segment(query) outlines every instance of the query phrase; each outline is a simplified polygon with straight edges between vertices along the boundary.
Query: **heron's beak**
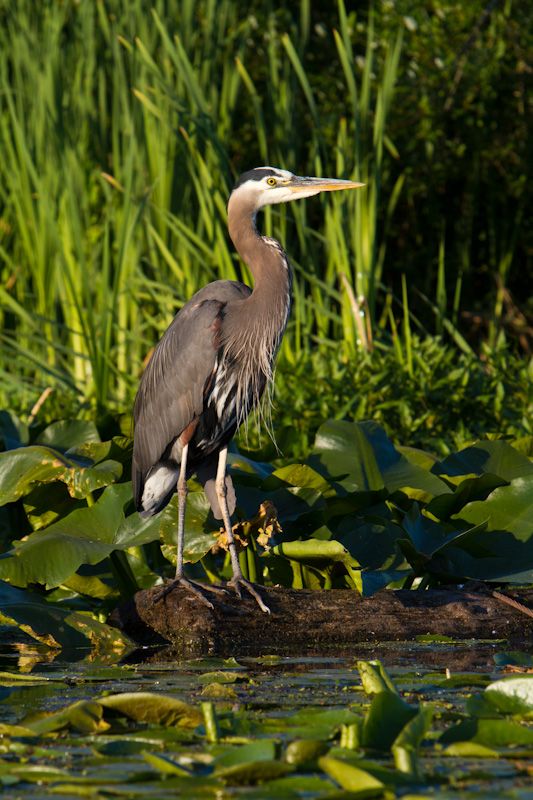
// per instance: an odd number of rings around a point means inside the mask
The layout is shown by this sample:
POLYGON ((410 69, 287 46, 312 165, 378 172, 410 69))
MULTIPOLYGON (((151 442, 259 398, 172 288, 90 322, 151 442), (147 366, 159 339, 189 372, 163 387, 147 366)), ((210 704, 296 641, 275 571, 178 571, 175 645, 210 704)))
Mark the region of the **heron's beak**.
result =
POLYGON ((321 192, 328 191, 334 191, 362 187, 366 184, 364 184, 342 179, 307 177, 294 176, 287 182, 287 186, 295 196, 294 199, 312 196, 321 192))

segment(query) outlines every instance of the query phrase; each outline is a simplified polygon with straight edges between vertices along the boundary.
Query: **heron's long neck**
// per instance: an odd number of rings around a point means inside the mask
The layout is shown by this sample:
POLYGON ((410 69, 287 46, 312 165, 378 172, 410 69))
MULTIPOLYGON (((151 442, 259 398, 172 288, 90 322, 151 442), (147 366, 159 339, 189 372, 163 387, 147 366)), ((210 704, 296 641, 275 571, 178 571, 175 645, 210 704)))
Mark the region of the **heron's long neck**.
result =
POLYGON ((267 397, 272 386, 275 359, 288 319, 291 302, 291 288, 292 278, 288 259, 283 249, 276 240, 262 237, 257 230, 253 211, 232 198, 228 208, 228 223, 230 235, 239 254, 251 270, 254 280, 254 287, 250 296, 227 309, 225 332, 226 352, 230 353, 234 364, 238 364, 240 372, 237 391, 238 425, 245 419, 252 408, 257 406, 267 386, 267 397))
POLYGON ((228 211, 228 223, 230 236, 239 254, 251 271, 254 279, 253 293, 246 302, 257 307, 257 314, 271 316, 279 313, 283 332, 290 307, 292 277, 288 258, 284 250, 277 240, 261 236, 256 227, 254 213, 243 204, 235 205, 236 201, 233 198, 228 211))

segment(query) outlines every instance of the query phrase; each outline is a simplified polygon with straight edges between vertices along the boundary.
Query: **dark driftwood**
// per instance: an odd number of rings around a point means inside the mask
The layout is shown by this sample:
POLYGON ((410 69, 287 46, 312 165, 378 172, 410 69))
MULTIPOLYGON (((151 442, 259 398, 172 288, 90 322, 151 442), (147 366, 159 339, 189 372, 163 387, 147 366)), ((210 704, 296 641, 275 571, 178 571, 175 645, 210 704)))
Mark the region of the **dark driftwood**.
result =
MULTIPOLYGON (((161 587, 138 593, 113 611, 109 621, 141 645, 171 644, 178 657, 241 652, 272 653, 293 653, 351 647, 360 642, 388 642, 414 640, 418 635, 439 634, 458 639, 502 639, 531 637, 533 619, 523 611, 509 605, 489 589, 471 590, 454 588, 423 591, 382 591, 368 598, 360 597, 355 591, 323 591, 259 588, 272 614, 263 614, 253 599, 246 595, 240 600, 231 594, 211 610, 182 589, 176 589, 158 602, 153 602, 161 593, 161 587)), ((533 609, 533 591, 512 592, 507 590, 505 594, 533 609)))

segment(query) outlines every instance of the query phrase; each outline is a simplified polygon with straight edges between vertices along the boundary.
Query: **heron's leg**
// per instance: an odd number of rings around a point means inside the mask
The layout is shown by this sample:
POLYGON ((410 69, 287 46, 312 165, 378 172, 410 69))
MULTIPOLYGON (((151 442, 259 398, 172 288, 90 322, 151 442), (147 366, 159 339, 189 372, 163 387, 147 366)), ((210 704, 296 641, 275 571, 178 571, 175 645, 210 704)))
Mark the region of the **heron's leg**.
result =
POLYGON ((224 523, 232 565, 233 577, 229 584, 233 586, 238 596, 241 597, 240 586, 244 586, 247 589, 257 602, 262 611, 270 614, 270 609, 264 604, 259 594, 251 582, 246 580, 243 575, 240 566, 236 547, 233 535, 227 501, 226 472, 227 446, 220 451, 216 480, 216 491, 224 523))
POLYGON ((201 600, 204 604, 210 608, 214 608, 213 604, 205 597, 202 591, 204 589, 220 594, 227 594, 224 590, 217 587, 213 587, 188 580, 184 575, 183 567, 184 535, 186 504, 187 497, 189 491, 186 476, 188 448, 188 444, 183 444, 180 472, 177 484, 177 490, 179 506, 178 517, 177 556, 177 562, 175 578, 154 601, 157 602, 161 600, 177 586, 182 586, 190 591, 201 600))
POLYGON ((188 444, 183 444, 182 451, 180 472, 177 484, 177 490, 179 507, 178 512, 178 530, 177 553, 177 562, 175 580, 180 581, 183 579, 183 564, 184 536, 185 518, 187 497, 189 492, 186 476, 186 472, 188 449, 188 444))

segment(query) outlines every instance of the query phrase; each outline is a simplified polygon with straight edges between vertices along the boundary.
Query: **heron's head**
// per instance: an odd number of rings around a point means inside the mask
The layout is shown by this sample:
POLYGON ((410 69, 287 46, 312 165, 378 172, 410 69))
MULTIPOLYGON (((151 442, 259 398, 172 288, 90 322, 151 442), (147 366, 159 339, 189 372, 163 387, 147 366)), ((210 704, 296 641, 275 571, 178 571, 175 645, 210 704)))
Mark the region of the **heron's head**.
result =
POLYGON ((289 171, 265 166, 256 168, 246 172, 239 178, 232 191, 229 202, 237 198, 255 211, 269 205, 281 203, 311 196, 326 191, 333 191, 364 186, 364 184, 342 179, 338 179, 296 176, 289 171))

